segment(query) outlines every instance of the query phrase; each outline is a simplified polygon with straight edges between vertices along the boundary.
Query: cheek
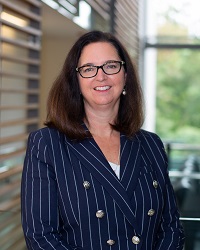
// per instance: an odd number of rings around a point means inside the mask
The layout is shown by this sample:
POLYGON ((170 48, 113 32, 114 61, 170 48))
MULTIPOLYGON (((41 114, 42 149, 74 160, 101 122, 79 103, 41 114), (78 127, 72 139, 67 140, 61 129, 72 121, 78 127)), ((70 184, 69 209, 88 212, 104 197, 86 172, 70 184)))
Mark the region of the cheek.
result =
POLYGON ((80 92, 83 93, 88 93, 88 91, 91 87, 92 85, 90 80, 88 79, 83 79, 85 78, 80 79, 79 77, 79 84, 80 92))
POLYGON ((82 90, 83 90, 85 85, 84 80, 84 79, 79 76, 78 78, 80 91, 82 92, 82 90))

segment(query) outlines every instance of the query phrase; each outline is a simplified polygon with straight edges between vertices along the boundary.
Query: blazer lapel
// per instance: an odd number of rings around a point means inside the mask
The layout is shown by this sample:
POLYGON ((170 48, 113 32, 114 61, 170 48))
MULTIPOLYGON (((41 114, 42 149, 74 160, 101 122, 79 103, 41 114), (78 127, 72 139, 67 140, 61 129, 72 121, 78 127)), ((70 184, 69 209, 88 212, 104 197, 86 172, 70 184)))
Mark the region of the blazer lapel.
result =
MULTIPOLYGON (((110 194, 116 202, 127 219, 132 226, 133 224, 136 231, 139 232, 136 221, 135 216, 132 210, 130 200, 124 187, 120 181, 112 170, 108 162, 101 151, 96 143, 92 137, 83 141, 77 143, 66 139, 66 143, 70 146, 72 150, 77 157, 82 163, 91 173, 104 187, 110 194)), ((128 175, 128 171, 127 171, 125 166, 124 172, 125 176, 128 175)), ((126 153, 123 157, 124 161, 128 158, 126 153)), ((128 181, 124 181, 124 182, 128 188, 132 186, 126 183, 128 181)))
POLYGON ((121 182, 129 197, 130 200, 132 196, 137 184, 138 184, 138 177, 140 172, 141 152, 141 144, 139 140, 136 137, 132 140, 127 139, 124 135, 121 135, 121 149, 120 174, 120 178, 121 182))

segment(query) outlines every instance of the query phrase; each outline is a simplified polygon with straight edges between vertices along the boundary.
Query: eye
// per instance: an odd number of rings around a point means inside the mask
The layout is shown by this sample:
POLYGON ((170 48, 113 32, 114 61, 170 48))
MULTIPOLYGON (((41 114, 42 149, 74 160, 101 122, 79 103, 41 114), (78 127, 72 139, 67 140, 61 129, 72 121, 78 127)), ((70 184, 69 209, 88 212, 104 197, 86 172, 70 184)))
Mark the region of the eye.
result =
POLYGON ((108 63, 104 66, 108 69, 114 69, 118 68, 118 63, 116 62, 111 62, 109 63, 108 63))
POLYGON ((95 69, 95 67, 91 66, 86 66, 82 67, 81 71, 84 73, 93 72, 95 69))

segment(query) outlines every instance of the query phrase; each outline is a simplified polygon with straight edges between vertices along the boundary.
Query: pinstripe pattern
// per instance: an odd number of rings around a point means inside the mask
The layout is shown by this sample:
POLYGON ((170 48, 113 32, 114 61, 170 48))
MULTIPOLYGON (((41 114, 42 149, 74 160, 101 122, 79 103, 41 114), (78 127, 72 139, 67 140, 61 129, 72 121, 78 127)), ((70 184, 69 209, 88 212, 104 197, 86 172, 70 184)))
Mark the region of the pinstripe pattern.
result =
POLYGON ((22 178, 22 224, 28 249, 54 249, 59 250, 63 249, 104 250, 181 250, 183 246, 183 231, 180 223, 173 190, 169 180, 167 169, 167 160, 162 143, 156 135, 142 130, 137 134, 133 140, 129 140, 122 134, 120 140, 121 145, 120 178, 118 179, 96 143, 92 138, 78 143, 70 140, 54 129, 45 128, 32 133, 29 137, 22 178), (99 210, 103 210, 105 215, 101 218, 97 218, 95 213, 99 210), (139 244, 135 244, 131 241, 133 236, 137 236, 141 239, 139 244), (89 189, 83 186, 84 181, 91 183, 89 189), (114 240, 114 245, 108 245, 107 240, 114 240), (158 184, 157 189, 152 182, 156 180, 158 184), (148 215, 153 209, 156 213, 148 215))

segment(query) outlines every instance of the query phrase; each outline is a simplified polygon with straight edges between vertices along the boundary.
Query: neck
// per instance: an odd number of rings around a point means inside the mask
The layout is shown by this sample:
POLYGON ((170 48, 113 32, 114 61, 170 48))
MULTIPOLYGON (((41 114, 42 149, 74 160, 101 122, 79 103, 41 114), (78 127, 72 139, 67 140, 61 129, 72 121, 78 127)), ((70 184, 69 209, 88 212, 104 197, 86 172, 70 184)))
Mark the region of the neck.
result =
POLYGON ((115 116, 113 111, 112 113, 110 112, 93 112, 90 110, 88 110, 87 109, 85 122, 90 132, 93 136, 110 137, 113 135, 114 131, 110 125, 114 123, 116 115, 115 116))

